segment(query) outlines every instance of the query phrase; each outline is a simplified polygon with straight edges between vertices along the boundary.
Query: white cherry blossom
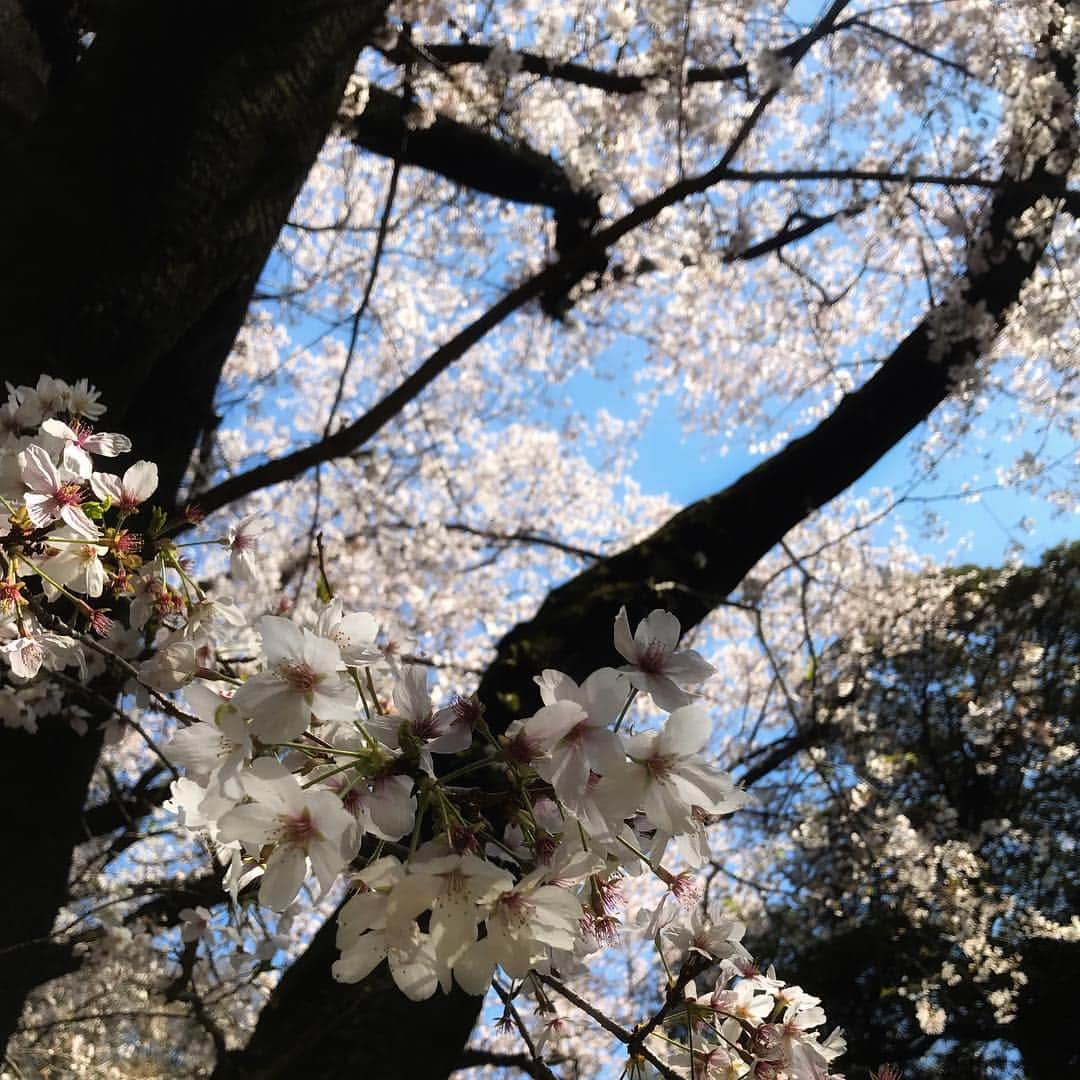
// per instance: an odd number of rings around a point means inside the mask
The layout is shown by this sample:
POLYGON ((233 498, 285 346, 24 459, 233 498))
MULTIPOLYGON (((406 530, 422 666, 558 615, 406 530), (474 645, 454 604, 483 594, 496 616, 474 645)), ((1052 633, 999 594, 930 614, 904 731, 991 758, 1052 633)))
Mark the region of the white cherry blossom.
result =
POLYGON ((23 679, 32 679, 39 673, 46 658, 46 651, 42 642, 36 637, 28 635, 19 635, 0 646, 0 653, 5 657, 14 675, 23 679))
POLYGON ((472 730, 463 714, 453 708, 434 711, 429 691, 427 670, 423 666, 406 664, 401 667, 392 695, 396 711, 391 716, 378 715, 367 721, 364 727, 385 745, 394 749, 403 749, 403 743, 411 744, 420 757, 421 765, 429 774, 433 774, 431 753, 452 754, 465 750, 472 743, 472 730))
POLYGON ((193 682, 184 689, 184 697, 199 718, 198 722, 176 730, 167 748, 169 759, 184 768, 189 776, 204 787, 214 786, 225 798, 239 800, 244 794, 240 772, 253 751, 249 724, 241 717, 231 702, 200 682, 193 682))
POLYGON ((191 642, 180 639, 174 639, 160 645, 152 657, 138 665, 140 680, 147 685, 161 691, 167 692, 180 689, 204 671, 195 645, 191 642))
POLYGON ((490 984, 495 967, 500 967, 512 978, 521 979, 531 970, 546 970, 550 949, 571 950, 580 934, 579 925, 582 915, 581 901, 568 889, 544 883, 544 871, 537 870, 495 898, 485 922, 487 934, 464 951, 454 968, 455 978, 468 993, 483 993, 490 984))
POLYGON ((258 579, 258 566, 256 557, 259 550, 260 540, 271 528, 271 522, 260 515, 254 514, 228 525, 226 538, 221 542, 230 552, 230 570, 233 577, 240 581, 253 582, 258 579))
POLYGON ((333 977, 338 981, 352 983, 362 980, 384 959, 388 960, 390 972, 396 984, 411 1000, 418 1001, 430 997, 438 986, 438 970, 434 947, 430 936, 421 932, 412 918, 387 919, 388 894, 404 877, 405 869, 396 858, 389 856, 372 863, 353 878, 361 890, 344 905, 338 920, 337 943, 341 955, 332 968, 333 977))
POLYGON ((223 841, 239 840, 252 851, 273 845, 260 886, 260 902, 276 910, 283 910, 293 901, 307 874, 309 861, 323 891, 330 888, 351 852, 345 853, 343 839, 352 822, 336 795, 324 789, 305 790, 288 770, 274 758, 258 758, 243 775, 244 790, 252 801, 236 806, 219 820, 219 835, 223 841))
POLYGON ((657 706, 669 712, 691 703, 695 697, 684 689, 686 684, 694 685, 713 675, 716 670, 693 649, 677 649, 681 629, 678 619, 669 612, 657 609, 640 622, 631 638, 628 617, 624 606, 615 618, 614 647, 630 663, 621 669, 635 688, 650 695, 657 706))
POLYGON ((694 806, 710 814, 730 813, 745 803, 746 795, 734 785, 729 775, 709 765, 700 755, 711 735, 711 725, 706 708, 699 704, 682 706, 671 713, 662 731, 640 733, 627 738, 627 751, 631 764, 616 782, 626 798, 643 808, 650 821, 665 832, 675 835, 697 831, 694 806))
MULTIPOLYGON (((101 597, 105 587, 106 573, 101 558, 109 553, 110 548, 91 542, 71 527, 58 530, 49 539, 55 541, 47 549, 48 554, 39 564, 42 571, 57 584, 94 598, 101 597)), ((48 580, 43 578, 42 587, 48 599, 56 599, 60 591, 48 580)))
POLYGON ((580 687, 566 675, 549 669, 538 678, 545 706, 523 725, 524 736, 546 755, 533 763, 537 773, 552 784, 559 798, 565 802, 576 801, 584 795, 591 772, 603 775, 615 773, 623 767, 626 755, 619 737, 610 727, 626 700, 626 691, 614 669, 602 669, 591 674, 580 687))
POLYGON ((89 426, 76 421, 70 425, 52 417, 41 424, 41 431, 61 441, 63 445, 62 458, 65 465, 80 476, 89 477, 93 467, 91 454, 107 457, 116 457, 131 450, 133 444, 127 436, 115 433, 96 433, 89 426))
POLYGON ((122 511, 131 512, 148 500, 158 488, 158 470, 155 463, 148 461, 138 461, 126 469, 122 477, 113 474, 96 472, 90 476, 90 485, 95 495, 102 500, 109 500, 122 511))
POLYGON ((315 628, 317 635, 336 642, 343 660, 349 667, 365 667, 379 662, 382 658, 382 653, 377 644, 379 623, 369 612, 352 612, 345 615, 341 598, 335 597, 320 611, 315 628))
POLYGON ((27 512, 35 526, 43 527, 51 524, 59 518, 78 536, 93 540, 99 537, 100 531, 81 508, 84 497, 83 477, 64 466, 57 467, 40 446, 32 444, 20 453, 18 457, 22 479, 28 490, 24 500, 27 512))
POLYGON ((451 969, 477 937, 477 927, 484 915, 483 907, 512 886, 512 878, 507 872, 474 855, 440 854, 438 844, 421 850, 409 866, 409 873, 397 883, 390 895, 388 918, 392 920, 410 920, 429 910, 431 914, 429 931, 437 960, 439 981, 445 991, 449 993, 451 969))
POLYGON ((263 741, 284 742, 294 738, 307 728, 313 713, 323 722, 348 721, 355 717, 357 697, 355 688, 344 675, 345 665, 335 644, 279 616, 260 617, 256 624, 266 659, 266 670, 248 679, 233 697, 233 704, 240 713, 253 718, 253 730, 263 741))

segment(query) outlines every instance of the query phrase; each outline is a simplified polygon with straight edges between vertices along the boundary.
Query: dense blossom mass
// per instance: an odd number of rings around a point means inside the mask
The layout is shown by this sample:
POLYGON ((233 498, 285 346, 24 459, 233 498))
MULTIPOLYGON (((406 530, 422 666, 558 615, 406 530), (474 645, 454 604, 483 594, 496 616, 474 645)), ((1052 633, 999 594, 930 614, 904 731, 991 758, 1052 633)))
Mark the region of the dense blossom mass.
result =
MULTIPOLYGON (((679 645, 680 624, 669 612, 654 610, 631 634, 625 608, 614 619, 614 645, 629 664, 592 672, 580 686, 559 670, 536 675, 544 705, 497 738, 485 724, 483 703, 472 699, 434 709, 425 668, 396 658, 371 613, 345 611, 322 568, 325 602, 306 626, 286 616, 264 615, 255 622, 256 656, 230 660, 222 648, 245 622, 230 601, 211 599, 194 578, 169 530, 189 519, 171 522, 158 510, 135 516, 153 493, 153 465, 142 461, 119 477, 96 473, 90 453, 112 457, 131 449, 122 435, 94 436, 84 412, 98 409, 95 394, 43 376, 37 387, 13 388, 5 408, 12 470, 4 477, 4 655, 17 684, 8 692, 6 712, 31 733, 42 715, 36 690, 51 672, 74 666, 82 680, 112 661, 181 722, 162 752, 187 774, 173 782, 170 808, 214 846, 233 902, 257 880, 259 903, 278 913, 290 908, 310 876, 326 894, 343 875, 352 894, 340 915, 335 979, 356 983, 385 960, 400 991, 415 1001, 457 986, 484 995, 496 976, 506 981, 506 1004, 527 993, 551 1014, 562 983, 619 934, 623 877, 650 872, 668 890, 655 911, 625 913, 646 927, 672 976, 667 1001, 634 1051, 680 1076, 725 1068, 729 1074, 823 1080, 845 1045, 839 1032, 824 1036, 820 1000, 754 968, 735 921, 703 922, 692 874, 663 865, 672 838, 700 851, 706 819, 738 810, 746 796, 702 754, 711 731, 708 710, 691 689, 714 672, 702 656, 679 645), (642 730, 638 697, 669 713, 658 728, 642 730), (126 614, 114 620, 105 615, 104 599, 126 614), (163 698, 175 690, 190 713, 163 698), (694 980, 709 972, 714 982, 703 991, 694 980)), ((259 572, 253 544, 237 540, 260 531, 249 519, 212 542, 243 553, 240 576, 259 572)), ((181 911, 183 942, 196 946, 209 927, 205 908, 181 911)))

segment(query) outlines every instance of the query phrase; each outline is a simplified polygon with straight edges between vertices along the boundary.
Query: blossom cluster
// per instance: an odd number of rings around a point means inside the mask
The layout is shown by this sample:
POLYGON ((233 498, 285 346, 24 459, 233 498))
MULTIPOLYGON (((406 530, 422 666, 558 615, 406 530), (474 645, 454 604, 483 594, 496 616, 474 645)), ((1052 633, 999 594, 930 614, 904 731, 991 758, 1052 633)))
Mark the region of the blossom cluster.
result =
MULTIPOLYGON (((135 527, 132 521, 157 488, 157 466, 140 460, 119 475, 98 469, 97 459, 113 459, 131 450, 130 440, 124 435, 95 431, 90 424, 105 413, 97 392, 84 379, 72 385, 43 374, 35 387, 8 385, 8 399, 0 408, 0 654, 10 671, 12 685, 4 687, 0 714, 5 724, 35 730, 38 719, 54 710, 56 700, 33 681, 42 669, 57 671, 74 666, 85 679, 90 661, 79 641, 81 628, 105 637, 114 629, 102 600, 130 594, 143 562, 141 553, 151 522, 135 527)), ((162 534, 164 522, 158 518, 155 531, 162 534)))
POLYGON ((666 1039, 658 1040, 657 1051, 680 1075, 713 1078, 753 1077, 762 1080, 817 1080, 837 1075, 830 1072, 830 1063, 843 1053, 846 1044, 838 1028, 825 1035, 820 1029, 826 1018, 819 999, 777 978, 772 968, 763 974, 741 959, 725 959, 712 989, 701 993, 691 982, 682 1007, 667 1017, 688 1032, 685 1048, 666 1039))
POLYGON ((188 775, 174 784, 173 806, 191 827, 205 829, 230 861, 228 883, 234 897, 257 878, 259 902, 280 912, 293 903, 309 873, 325 893, 344 872, 351 894, 339 913, 335 979, 359 982, 385 961, 396 986, 414 1001, 457 986, 478 995, 502 978, 508 996, 535 996, 539 1012, 556 1015, 546 980, 583 972, 587 958, 618 938, 624 916, 624 877, 651 872, 667 887, 655 910, 632 912, 632 921, 663 951, 674 947, 680 972, 712 970, 715 986, 699 995, 692 982, 684 982, 685 1000, 664 1013, 662 1027, 690 1023, 688 1042, 666 1034, 653 1054, 676 1075, 748 1075, 799 1080, 824 1077, 844 1044, 838 1032, 823 1040, 816 1029, 825 1021, 817 999, 757 971, 741 942, 742 924, 702 916, 693 874, 663 865, 673 840, 684 864, 699 865, 708 855, 706 824, 739 808, 747 796, 703 755, 711 731, 707 712, 688 689, 712 670, 694 650, 679 648, 679 622, 668 611, 654 610, 632 633, 625 609, 615 618, 614 643, 625 664, 592 672, 581 684, 551 668, 536 677, 541 706, 495 735, 475 697, 435 708, 423 665, 403 662, 383 642, 376 618, 330 599, 307 626, 274 614, 256 620, 261 646, 260 668, 229 693, 192 678, 183 694, 198 718, 178 732, 166 750, 188 775), (630 732, 631 707, 639 697, 668 710, 660 727, 630 732))
MULTIPOLYGON (((400 644, 371 612, 347 610, 320 568, 320 606, 308 616, 260 615, 251 627, 240 608, 203 590, 170 531, 193 523, 145 506, 158 484, 155 465, 137 461, 121 475, 96 471, 95 459, 130 452, 129 439, 90 427, 104 412, 94 389, 43 377, 36 387, 8 388, 0 474, 6 519, 0 524, 4 654, 17 716, 25 715, 27 693, 66 666, 76 666, 84 683, 110 662, 142 703, 172 714, 180 724, 162 753, 185 773, 173 782, 168 808, 211 843, 226 865, 224 885, 235 907, 253 897, 276 912, 291 912, 309 876, 325 895, 344 877, 350 894, 338 917, 336 980, 359 982, 386 959, 394 983, 413 1001, 453 987, 481 995, 497 980, 508 1006, 519 995, 535 996, 539 1011, 556 1016, 550 992, 631 924, 652 939, 669 974, 668 1000, 649 1028, 657 1034, 681 1022, 689 1035, 665 1034, 663 1048, 641 1048, 675 1074, 818 1079, 843 1044, 839 1036, 817 1037, 824 1016, 816 1000, 757 971, 740 941, 745 927, 730 919, 706 920, 692 871, 709 857, 707 826, 744 805, 746 794, 705 756, 712 723, 693 689, 714 672, 698 652, 680 645, 681 625, 671 612, 654 610, 632 630, 625 608, 614 618, 613 645, 623 664, 594 671, 580 683, 554 668, 537 673, 538 707, 496 723, 474 695, 435 706, 425 665, 405 658, 400 644), (625 912, 624 878, 651 873, 665 888, 653 910, 625 912), (708 972, 716 986, 699 997, 691 978, 708 972), (104 599, 118 606, 116 621, 105 614, 104 599), (665 954, 675 948, 677 977, 665 954)), ((248 517, 206 543, 227 547, 236 579, 258 575, 258 539, 270 523, 248 517)), ((182 941, 194 949, 210 927, 209 910, 182 911, 182 941)))
POLYGON ((339 979, 358 980, 387 955, 403 991, 420 999, 456 981, 476 994, 486 989, 497 966, 513 979, 549 967, 551 949, 573 954, 613 938, 619 878, 631 869, 651 868, 680 900, 694 894, 685 874, 673 874, 660 861, 671 838, 694 864, 706 855, 705 822, 739 807, 746 796, 701 755, 711 730, 706 712, 681 685, 708 675, 709 667, 694 651, 677 649, 679 625, 671 614, 656 610, 631 635, 625 610, 616 619, 615 639, 626 665, 598 670, 580 685, 553 669, 537 677, 542 707, 495 736, 478 701, 461 698, 435 709, 423 665, 402 663, 381 645, 377 620, 366 612, 347 613, 335 598, 306 627, 282 616, 264 615, 255 622, 261 642, 260 669, 223 693, 192 674, 183 692, 194 721, 177 732, 166 752, 188 774, 175 784, 174 807, 233 853, 235 886, 260 876, 259 901, 279 911, 292 902, 310 870, 324 892, 358 858, 363 866, 351 879, 356 892, 341 916, 339 979), (635 698, 644 693, 673 707, 660 729, 630 734, 619 731, 635 698), (436 758, 460 757, 463 764, 436 767, 436 758), (480 810, 480 790, 491 807, 480 810))

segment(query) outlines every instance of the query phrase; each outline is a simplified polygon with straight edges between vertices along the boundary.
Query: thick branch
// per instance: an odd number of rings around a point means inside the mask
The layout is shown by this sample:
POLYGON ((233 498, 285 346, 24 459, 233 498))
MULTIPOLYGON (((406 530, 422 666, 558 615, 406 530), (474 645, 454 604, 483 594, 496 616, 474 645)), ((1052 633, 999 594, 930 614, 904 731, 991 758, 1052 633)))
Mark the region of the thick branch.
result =
POLYGON ((142 815, 163 804, 169 798, 169 785, 163 785, 152 789, 142 796, 123 797, 119 799, 111 799, 86 809, 82 816, 85 829, 88 836, 101 836, 128 826, 142 815))
MULTIPOLYGON (((641 543, 593 567, 550 594, 534 619, 513 629, 499 644, 497 657, 478 690, 493 723, 499 727, 533 702, 532 675, 554 665, 578 678, 610 661, 611 617, 623 603, 640 617, 656 606, 672 609, 686 628, 698 624, 789 530, 852 484, 913 429, 949 394, 952 372, 977 354, 979 344, 971 339, 952 341, 937 358, 931 350, 931 322, 926 319, 907 336, 861 389, 845 396, 830 417, 726 489, 687 507, 641 543)), ((999 187, 991 200, 985 234, 972 242, 976 251, 994 251, 989 270, 970 271, 962 283, 965 302, 984 309, 1001 327, 1043 252, 1036 243, 1019 249, 1010 236, 1010 226, 1041 194, 1063 190, 1063 178, 1037 169, 1030 184, 999 187)), ((1060 136, 1060 149, 1071 158, 1075 156, 1075 132, 1069 124, 1060 136)))
POLYGON ((854 216, 863 207, 857 206, 818 216, 803 216, 796 225, 794 219, 772 236, 728 253, 725 257, 724 262, 751 261, 766 255, 774 253, 813 234, 837 220, 854 216))
MULTIPOLYGON (((557 62, 534 52, 523 50, 512 54, 521 63, 520 72, 592 88, 615 94, 633 94, 645 92, 657 77, 675 79, 675 74, 667 71, 649 75, 625 74, 569 62, 557 62)), ((426 60, 437 67, 451 67, 464 64, 481 65, 488 61, 494 48, 490 45, 467 43, 422 43, 402 42, 385 54, 398 64, 418 59, 426 60)), ((749 66, 745 61, 733 64, 692 67, 686 72, 686 84, 692 85, 729 82, 749 78, 749 66)), ((853 24, 855 20, 850 19, 830 25, 823 33, 818 26, 774 51, 780 56, 792 60, 800 58, 811 44, 827 34, 834 33, 853 24)))
POLYGON ((1031 195, 1044 194, 1069 201, 1077 198, 1077 193, 1068 191, 1063 185, 1060 178, 1043 173, 1022 180, 1006 175, 991 177, 974 174, 926 173, 851 168, 807 168, 775 170, 750 170, 728 169, 722 180, 735 183, 779 183, 795 181, 830 181, 880 183, 956 187, 969 187, 992 191, 1020 189, 1031 195))
POLYGON ((128 923, 148 918, 161 926, 175 926, 181 921, 180 913, 183 909, 200 905, 211 908, 228 901, 228 895, 223 888, 220 869, 216 867, 210 871, 191 877, 180 883, 170 883, 168 887, 155 889, 155 896, 134 910, 124 919, 128 923))
POLYGON ((554 212, 557 228, 556 251, 568 254, 584 241, 601 215, 596 194, 577 189, 556 161, 521 142, 512 142, 440 114, 428 128, 410 129, 407 122, 408 105, 401 97, 373 85, 364 112, 346 122, 343 129, 356 145, 378 154, 431 171, 466 187, 513 202, 550 207, 554 212))
POLYGON ((748 788, 785 764, 803 750, 813 746, 822 744, 836 731, 832 726, 824 724, 812 724, 791 735, 778 739, 761 759, 741 773, 737 779, 740 787, 748 788))
MULTIPOLYGON (((553 290, 566 293, 602 257, 605 250, 639 227, 655 219, 664 210, 692 196, 703 193, 727 176, 729 167, 778 91, 773 89, 759 99, 730 142, 717 165, 704 173, 686 178, 638 206, 607 227, 596 232, 553 265, 528 278, 432 354, 414 372, 359 419, 325 439, 233 477, 198 496, 202 510, 208 513, 251 493, 294 478, 322 462, 346 456, 358 450, 469 349, 527 303, 553 290)), ((794 65, 833 24, 849 0, 835 0, 813 33, 800 40, 799 48, 790 58, 794 65)))
POLYGON ((361 1076, 368 1080, 442 1080, 460 1066, 462 1049, 473 1026, 481 1000, 456 989, 447 998, 440 994, 422 1003, 410 1003, 391 981, 385 963, 358 985, 343 985, 332 980, 331 967, 338 955, 334 942, 337 921, 333 918, 317 934, 303 955, 287 970, 261 1014, 248 1046, 219 1062, 213 1080, 332 1080, 344 1076, 361 1076))
POLYGON ((524 1053, 516 1054, 501 1053, 469 1047, 462 1052, 456 1069, 464 1069, 482 1066, 492 1066, 500 1068, 515 1068, 538 1080, 558 1080, 556 1074, 541 1060, 534 1060, 524 1053))

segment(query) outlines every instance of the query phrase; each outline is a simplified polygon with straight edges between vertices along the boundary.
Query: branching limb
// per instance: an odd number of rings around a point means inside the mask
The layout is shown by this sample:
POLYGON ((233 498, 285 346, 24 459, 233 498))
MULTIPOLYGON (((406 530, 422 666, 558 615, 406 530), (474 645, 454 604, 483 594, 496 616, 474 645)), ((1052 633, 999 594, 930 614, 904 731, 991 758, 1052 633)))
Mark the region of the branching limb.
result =
POLYGON ((473 190, 513 202, 548 207, 554 212, 557 228, 556 251, 567 255, 586 239, 600 217, 597 195, 577 188, 555 160, 522 142, 495 136, 476 127, 439 114, 429 127, 412 129, 408 124, 409 100, 373 85, 364 112, 344 122, 343 131, 359 147, 402 163, 426 169, 473 190))
MULTIPOLYGON (((201 495, 199 504, 207 514, 253 492, 292 479, 324 461, 350 455, 366 443, 475 344, 522 307, 553 289, 564 295, 608 248, 644 224, 653 221, 662 211, 708 189, 727 177, 731 164, 780 90, 776 87, 759 98, 729 144, 717 165, 704 173, 682 180, 641 204, 605 228, 598 231, 552 265, 525 280, 436 351, 407 378, 355 422, 316 443, 228 479, 201 495)), ((789 60, 795 65, 835 22, 850 0, 835 0, 813 32, 805 36, 789 60)))
POLYGON ((463 1051, 458 1069, 464 1069, 482 1066, 492 1066, 500 1068, 515 1068, 538 1080, 558 1080, 557 1075, 541 1060, 534 1060, 526 1054, 508 1054, 468 1047, 463 1051))
MULTIPOLYGON (((657 72, 651 75, 624 74, 577 63, 560 63, 528 50, 522 50, 513 54, 521 63, 520 71, 539 77, 597 89, 614 94, 626 95, 646 92, 654 79, 668 77, 670 72, 657 72)), ((440 69, 463 65, 484 65, 492 55, 492 45, 468 43, 424 43, 402 42, 384 54, 398 64, 419 58, 440 69)), ((749 77, 749 65, 743 61, 728 65, 705 65, 688 68, 685 81, 688 86, 738 81, 749 77)), ((824 33, 815 28, 776 49, 778 55, 790 61, 801 57, 809 45, 825 36, 850 27, 857 21, 853 18, 831 24, 824 33)))

